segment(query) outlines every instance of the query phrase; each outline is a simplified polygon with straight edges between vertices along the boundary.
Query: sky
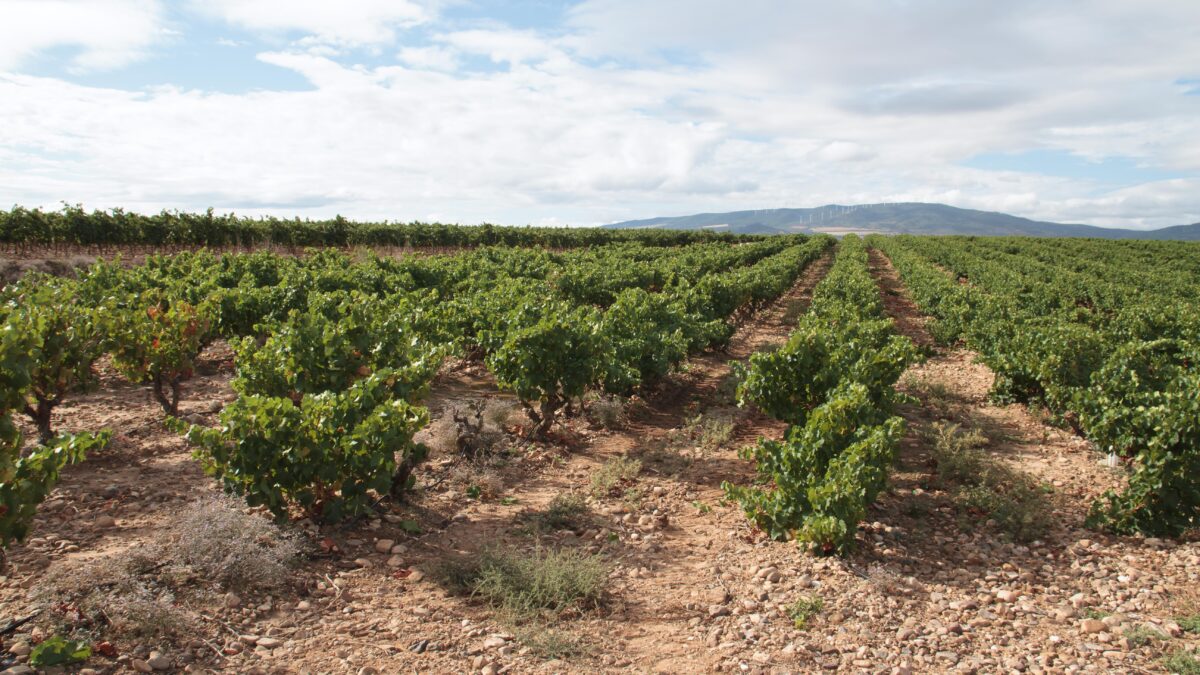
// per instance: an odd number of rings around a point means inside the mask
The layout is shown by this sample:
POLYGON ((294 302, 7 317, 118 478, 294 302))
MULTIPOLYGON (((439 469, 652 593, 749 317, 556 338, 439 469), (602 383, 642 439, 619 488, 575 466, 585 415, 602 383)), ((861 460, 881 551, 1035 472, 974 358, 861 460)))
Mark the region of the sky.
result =
POLYGON ((591 225, 628 219, 747 209, 906 201, 938 202, 1053 221, 1145 229, 1200 221, 1200 0, 738 0, 0 0, 0 205, 57 207, 62 203, 145 212, 207 209, 257 215, 548 225, 591 225))

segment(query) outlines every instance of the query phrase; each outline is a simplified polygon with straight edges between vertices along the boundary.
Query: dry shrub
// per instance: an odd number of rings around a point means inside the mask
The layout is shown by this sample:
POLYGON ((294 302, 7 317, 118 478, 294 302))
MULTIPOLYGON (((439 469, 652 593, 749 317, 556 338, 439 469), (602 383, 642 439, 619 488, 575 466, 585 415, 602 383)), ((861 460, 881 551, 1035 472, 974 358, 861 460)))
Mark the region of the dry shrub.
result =
POLYGON ((989 441, 977 430, 961 431, 957 425, 939 425, 934 426, 933 439, 934 443, 933 454, 940 485, 953 491, 960 509, 975 519, 981 514, 1017 541, 1030 541, 1044 535, 1052 526, 1053 508, 1041 487, 1027 474, 998 461, 982 450, 989 441))
POLYGON ((228 589, 275 589, 287 585, 302 549, 300 539, 296 534, 287 532, 257 513, 247 513, 242 503, 225 494, 200 500, 182 510, 174 523, 175 537, 170 552, 176 562, 189 568, 201 577, 228 589))
POLYGON ((615 397, 602 397, 590 402, 586 409, 586 415, 590 423, 599 427, 610 430, 614 430, 622 428, 627 424, 628 420, 626 409, 626 401, 615 397))
POLYGON ((515 402, 503 399, 489 399, 483 409, 483 417, 485 422, 499 430, 503 430, 511 426, 518 425, 525 419, 515 402))
POLYGON ((442 417, 430 423, 425 429, 419 432, 415 440, 424 444, 431 449, 433 455, 452 455, 458 452, 458 435, 457 426, 450 417, 442 417))
POLYGON ((505 486, 503 479, 487 463, 482 464, 460 464, 452 469, 449 478, 450 483, 459 491, 465 493, 470 497, 484 501, 496 499, 503 494, 505 486))
POLYGON ((623 456, 618 456, 610 459, 592 474, 590 479, 592 496, 599 498, 611 495, 618 488, 630 485, 636 480, 642 469, 642 464, 641 460, 623 456))
POLYGON ((155 563, 149 556, 136 553, 132 555, 88 560, 59 571, 45 579, 33 593, 36 603, 50 606, 42 620, 51 633, 109 639, 129 639, 151 637, 173 638, 186 636, 197 630, 195 615, 180 605, 167 579, 159 573, 165 566, 162 562, 155 563))

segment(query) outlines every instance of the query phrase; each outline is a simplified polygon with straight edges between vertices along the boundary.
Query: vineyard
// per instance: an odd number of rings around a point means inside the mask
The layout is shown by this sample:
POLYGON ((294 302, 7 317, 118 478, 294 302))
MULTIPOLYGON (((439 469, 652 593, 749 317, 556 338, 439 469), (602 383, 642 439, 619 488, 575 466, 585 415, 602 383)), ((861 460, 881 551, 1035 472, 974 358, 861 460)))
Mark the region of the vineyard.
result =
POLYGON ((60 275, 29 272, 0 291, 0 609, 1 667, 72 665, 114 671, 398 672, 995 671, 1192 671, 1200 625, 1200 246, 1170 242, 938 237, 729 236, 702 232, 517 228, 251 219, 210 214, 91 212, 69 207, 52 213, 16 208, 0 215, 0 243, 11 254, 89 252, 97 262, 60 275), (133 264, 119 252, 163 250, 133 264))

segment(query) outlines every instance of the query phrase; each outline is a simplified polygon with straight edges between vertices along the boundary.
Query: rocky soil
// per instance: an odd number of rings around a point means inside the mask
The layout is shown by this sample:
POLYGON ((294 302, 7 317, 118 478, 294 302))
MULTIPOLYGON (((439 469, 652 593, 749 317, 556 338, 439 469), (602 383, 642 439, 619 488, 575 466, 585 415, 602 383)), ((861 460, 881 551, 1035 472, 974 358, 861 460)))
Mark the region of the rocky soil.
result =
MULTIPOLYGON (((1164 655, 1200 646, 1200 636, 1185 631, 1177 618, 1200 613, 1200 543, 1106 536, 1081 526, 1091 498, 1122 480, 1085 441, 1053 426, 1023 406, 994 406, 986 399, 992 376, 968 351, 933 348, 929 359, 906 374, 900 386, 919 401, 903 408, 910 427, 889 489, 860 529, 858 550, 846 560, 809 556, 791 543, 765 540, 733 505, 723 504, 721 482, 752 480, 753 468, 736 450, 784 430, 778 423, 732 405, 728 363, 783 341, 831 261, 814 264, 788 295, 742 323, 727 352, 706 354, 627 409, 628 420, 610 431, 578 415, 560 428, 553 443, 529 444, 509 435, 509 454, 470 463, 443 449, 421 470, 421 488, 409 504, 382 503, 375 517, 336 528, 297 522, 309 555, 284 590, 231 592, 200 579, 178 603, 195 625, 182 637, 114 635, 110 654, 92 656, 82 672, 390 673, 395 672, 866 672, 1165 672, 1164 655), (503 544, 524 548, 571 548, 602 555, 612 569, 603 607, 562 616, 552 630, 507 620, 478 598, 455 595, 440 581, 443 562, 503 544), (932 479, 930 434, 943 422, 982 432, 989 457, 1029 476, 1041 486, 1055 525, 1038 540, 1016 542, 985 515, 964 511, 953 494, 932 479), (573 528, 544 532, 530 526, 556 496, 575 493, 591 508, 573 528), (597 491, 594 477, 619 457, 641 461, 639 474, 597 491), (705 435, 695 418, 724 422, 705 435)), ((101 391, 65 403, 55 421, 65 429, 112 428, 112 446, 69 470, 40 512, 31 539, 11 551, 12 568, 0 580, 0 625, 38 610, 38 591, 63 572, 128 557, 178 539, 175 515, 182 506, 217 491, 178 437, 164 429, 148 390, 107 375, 101 391)), ((231 396, 231 354, 218 344, 185 390, 183 414, 210 425, 231 396)), ((437 420, 468 398, 506 400, 484 372, 461 365, 440 377, 429 402, 437 420)), ((885 257, 871 257, 887 307, 901 330, 922 344, 933 345, 885 257)), ((50 611, 3 636, 1 671, 24 672, 32 644, 48 636, 50 611)), ((428 435, 436 447, 448 425, 440 421, 428 435)))

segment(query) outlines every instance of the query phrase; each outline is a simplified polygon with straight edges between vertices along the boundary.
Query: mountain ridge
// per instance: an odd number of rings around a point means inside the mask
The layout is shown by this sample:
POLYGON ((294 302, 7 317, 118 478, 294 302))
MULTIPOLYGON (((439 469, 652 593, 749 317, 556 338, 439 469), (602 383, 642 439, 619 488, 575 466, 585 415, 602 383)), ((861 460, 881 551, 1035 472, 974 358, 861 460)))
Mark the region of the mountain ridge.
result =
POLYGON ((829 205, 811 208, 777 208, 631 220, 603 225, 607 228, 709 229, 748 234, 769 234, 806 232, 910 234, 999 236, 1067 237, 1200 241, 1200 223, 1173 226, 1150 230, 1106 228, 1080 224, 1068 224, 1034 220, 999 212, 965 209, 937 203, 905 202, 855 205, 829 205))

